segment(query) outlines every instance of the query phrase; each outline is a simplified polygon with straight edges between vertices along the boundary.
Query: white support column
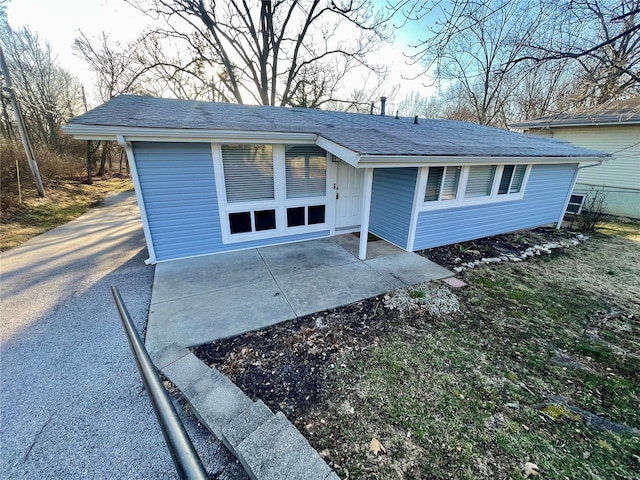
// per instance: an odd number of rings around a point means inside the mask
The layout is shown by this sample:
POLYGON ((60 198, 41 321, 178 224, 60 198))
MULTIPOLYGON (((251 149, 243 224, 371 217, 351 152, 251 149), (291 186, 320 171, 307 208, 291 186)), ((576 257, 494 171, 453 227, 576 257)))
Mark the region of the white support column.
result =
POLYGON ((363 197, 362 214, 360 234, 359 253, 359 260, 366 260, 368 234, 370 213, 373 173, 373 168, 366 168, 364 172, 363 187, 363 197))

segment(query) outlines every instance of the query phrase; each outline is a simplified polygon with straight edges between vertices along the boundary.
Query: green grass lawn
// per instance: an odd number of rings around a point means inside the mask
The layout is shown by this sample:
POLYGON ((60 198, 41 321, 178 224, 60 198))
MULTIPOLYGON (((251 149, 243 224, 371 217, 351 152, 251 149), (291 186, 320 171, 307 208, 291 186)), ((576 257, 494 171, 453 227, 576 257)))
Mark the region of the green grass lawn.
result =
POLYGON ((610 224, 580 247, 522 263, 502 263, 466 271, 461 276, 469 286, 454 291, 460 303, 460 312, 439 317, 422 314, 387 312, 388 320, 398 326, 366 354, 345 352, 339 362, 344 368, 329 370, 322 406, 304 420, 314 426, 311 441, 335 467, 341 478, 383 479, 454 478, 525 478, 525 462, 536 464, 543 479, 640 479, 640 437, 629 430, 640 427, 640 226, 638 224, 610 224), (372 437, 379 440, 387 451, 376 456, 368 449, 372 437), (603 421, 601 430, 589 425, 588 421, 603 421))

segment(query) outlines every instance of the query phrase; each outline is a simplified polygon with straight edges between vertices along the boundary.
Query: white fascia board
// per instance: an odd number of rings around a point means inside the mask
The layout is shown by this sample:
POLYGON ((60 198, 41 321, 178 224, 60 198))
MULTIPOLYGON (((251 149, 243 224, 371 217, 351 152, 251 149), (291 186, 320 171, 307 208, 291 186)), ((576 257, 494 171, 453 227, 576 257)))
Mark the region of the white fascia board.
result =
POLYGON ((586 127, 609 126, 619 126, 640 124, 640 121, 603 121, 601 122, 597 121, 589 123, 572 122, 562 123, 555 123, 543 124, 537 123, 533 124, 527 123, 523 123, 509 124, 509 128, 532 130, 539 130, 568 127, 586 127))
POLYGON ((356 152, 325 138, 321 136, 317 136, 315 143, 321 148, 356 168, 359 168, 360 155, 356 152))
POLYGON ((244 143, 316 143, 317 134, 310 133, 266 132, 254 131, 217 130, 193 129, 179 129, 132 127, 81 125, 70 124, 63 127, 63 132, 70 135, 79 140, 117 140, 118 136, 124 137, 127 141, 180 142, 201 142, 206 141, 213 142, 244 143))
POLYGON ((586 157, 513 157, 447 156, 395 156, 361 155, 358 168, 384 168, 407 167, 432 166, 444 166, 451 165, 462 166, 483 165, 506 164, 558 164, 591 162, 596 163, 607 157, 602 156, 586 157))

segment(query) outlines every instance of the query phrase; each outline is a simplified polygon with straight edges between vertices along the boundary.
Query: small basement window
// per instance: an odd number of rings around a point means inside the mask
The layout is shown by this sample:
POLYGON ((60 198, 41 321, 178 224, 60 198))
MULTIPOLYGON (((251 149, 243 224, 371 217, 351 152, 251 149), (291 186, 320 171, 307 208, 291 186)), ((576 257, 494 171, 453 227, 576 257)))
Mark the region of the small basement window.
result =
POLYGON ((576 215, 580 215, 586 198, 586 194, 571 194, 569 202, 566 209, 566 213, 576 215))
POLYGON ((274 208, 269 210, 262 210, 228 213, 230 232, 232 235, 239 234, 276 229, 276 216, 274 208))
POLYGON ((235 213, 230 213, 229 218, 230 230, 231 234, 245 233, 252 232, 251 212, 239 212, 235 213))
POLYGON ((309 206, 291 207, 287 209, 287 227, 296 227, 300 226, 321 224, 325 223, 326 205, 311 205, 309 206))

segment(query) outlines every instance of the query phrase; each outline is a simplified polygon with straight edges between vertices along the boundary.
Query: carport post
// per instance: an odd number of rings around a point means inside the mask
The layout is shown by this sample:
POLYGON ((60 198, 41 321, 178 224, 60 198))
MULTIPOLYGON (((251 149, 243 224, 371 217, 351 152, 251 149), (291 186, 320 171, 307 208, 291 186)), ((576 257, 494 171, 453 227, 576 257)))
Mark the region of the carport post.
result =
POLYGON ((366 168, 364 172, 363 199, 361 225, 360 232, 359 255, 359 260, 366 260, 367 244, 371 201, 372 192, 373 168, 366 168))

